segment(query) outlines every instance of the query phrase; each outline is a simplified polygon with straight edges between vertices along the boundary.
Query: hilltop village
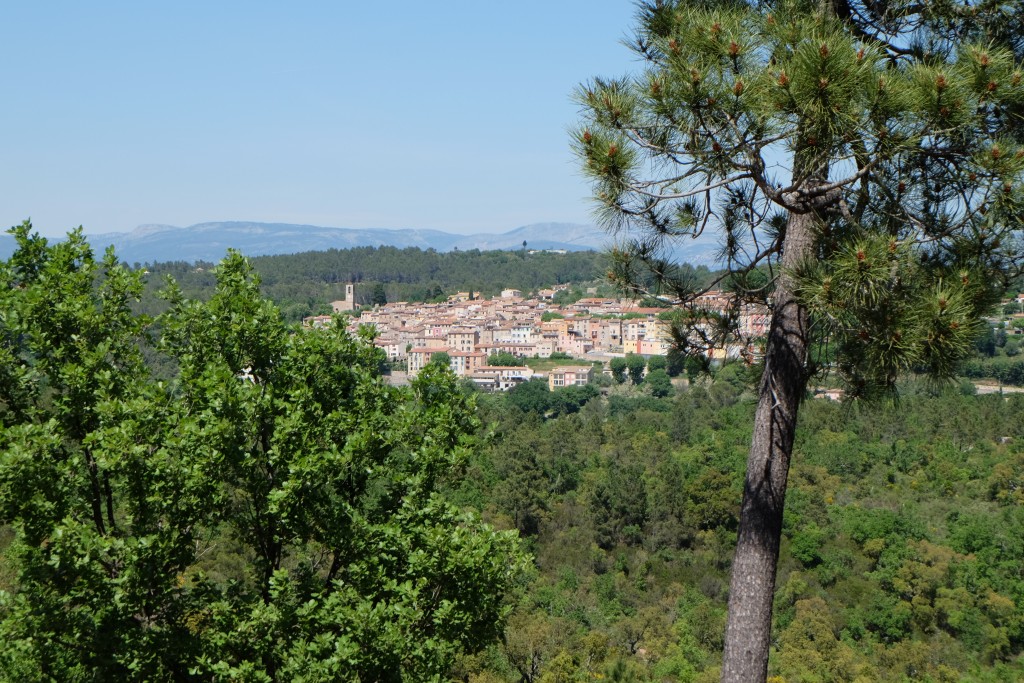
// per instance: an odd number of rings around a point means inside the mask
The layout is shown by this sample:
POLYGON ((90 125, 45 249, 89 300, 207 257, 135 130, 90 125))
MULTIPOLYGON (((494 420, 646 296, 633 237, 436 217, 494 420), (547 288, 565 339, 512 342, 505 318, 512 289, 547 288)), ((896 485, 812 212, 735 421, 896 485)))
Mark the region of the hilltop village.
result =
MULTIPOLYGON (((441 303, 395 302, 363 310, 348 323, 353 330, 362 325, 372 325, 377 331, 376 345, 382 349, 391 363, 405 363, 411 378, 429 363, 435 354, 447 353, 454 374, 470 379, 485 390, 505 390, 540 374, 528 367, 488 365, 488 359, 500 353, 522 358, 550 358, 585 359, 586 363, 553 368, 546 374, 550 389, 592 382, 595 362, 629 354, 666 356, 672 344, 671 325, 665 318, 666 308, 644 307, 637 300, 607 297, 588 297, 563 306, 553 302, 560 288, 542 289, 527 298, 519 289, 504 289, 499 297, 477 300, 468 292, 460 292, 441 303)), ((739 340, 715 352, 719 358, 738 356, 766 334, 769 317, 766 308, 747 304, 739 312, 739 340)), ((711 290, 696 303, 706 310, 724 314, 734 301, 727 293, 711 290)), ((346 300, 331 302, 335 313, 353 311, 353 290, 348 287, 346 300)), ((315 316, 304 321, 311 326, 330 324, 331 316, 315 316)))

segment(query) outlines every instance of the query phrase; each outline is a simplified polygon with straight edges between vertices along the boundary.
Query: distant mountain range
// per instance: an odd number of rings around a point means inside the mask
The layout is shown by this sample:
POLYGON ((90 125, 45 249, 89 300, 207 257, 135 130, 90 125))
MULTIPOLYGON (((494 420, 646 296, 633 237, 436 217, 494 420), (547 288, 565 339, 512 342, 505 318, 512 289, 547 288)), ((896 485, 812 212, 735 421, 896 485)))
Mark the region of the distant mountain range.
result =
MULTIPOLYGON (((86 235, 89 241, 98 252, 113 244, 119 258, 130 264, 175 261, 219 261, 231 247, 248 256, 273 255, 372 246, 415 247, 440 251, 463 250, 522 250, 524 240, 530 250, 603 250, 612 242, 608 235, 595 226, 563 223, 541 223, 520 227, 505 233, 460 235, 435 230, 417 229, 400 230, 335 228, 308 225, 233 221, 202 223, 187 227, 153 224, 140 226, 132 232, 86 235)), ((679 256, 691 264, 713 266, 715 258, 715 247, 692 241, 679 256)), ((7 258, 14 251, 14 239, 7 235, 0 235, 0 258, 7 258)))

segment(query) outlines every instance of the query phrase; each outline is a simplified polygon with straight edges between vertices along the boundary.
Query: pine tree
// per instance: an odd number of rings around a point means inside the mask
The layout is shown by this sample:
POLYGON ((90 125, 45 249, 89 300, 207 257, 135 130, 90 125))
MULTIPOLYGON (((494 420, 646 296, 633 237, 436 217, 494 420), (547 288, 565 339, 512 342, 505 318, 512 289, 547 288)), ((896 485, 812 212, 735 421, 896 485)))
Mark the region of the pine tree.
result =
POLYGON ((736 338, 739 303, 761 302, 770 315, 732 579, 722 681, 764 680, 767 675, 771 612, 787 478, 799 406, 816 366, 808 359, 832 357, 852 399, 891 394, 898 375, 912 370, 947 379, 972 348, 979 320, 1019 266, 1024 164, 1021 0, 957 3, 827 1, 655 0, 640 5, 632 48, 643 61, 641 73, 624 79, 595 79, 578 89, 584 117, 572 143, 593 183, 600 221, 618 237, 610 278, 627 290, 677 299, 676 342, 685 351, 702 351, 736 338), (723 312, 699 309, 700 289, 674 259, 677 248, 705 233, 717 235, 728 271, 711 286, 731 290, 734 304, 723 312), (810 353, 817 344, 828 346, 829 354, 810 353))

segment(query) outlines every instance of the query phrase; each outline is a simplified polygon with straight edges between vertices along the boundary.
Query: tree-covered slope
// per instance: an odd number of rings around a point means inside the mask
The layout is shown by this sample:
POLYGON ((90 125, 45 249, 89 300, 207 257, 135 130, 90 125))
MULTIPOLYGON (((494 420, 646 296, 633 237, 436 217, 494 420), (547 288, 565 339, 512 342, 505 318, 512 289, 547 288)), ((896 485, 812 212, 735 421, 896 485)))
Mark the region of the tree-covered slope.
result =
MULTIPOLYGON (((1024 468, 1024 396, 972 396, 951 389, 935 396, 908 385, 899 408, 848 406, 821 399, 808 400, 803 408, 790 495, 787 500, 769 673, 772 683, 807 681, 1017 681, 1024 675, 1021 658, 1024 639, 1024 501, 1021 473, 1024 468)), ((674 399, 655 399, 637 389, 614 387, 607 398, 594 398, 576 413, 547 418, 506 405, 504 396, 486 400, 483 418, 495 435, 490 447, 477 457, 457 492, 464 504, 483 507, 495 521, 517 527, 533 542, 538 572, 511 621, 503 645, 463 663, 471 681, 559 680, 717 681, 729 575, 753 404, 739 376, 727 369, 712 384, 681 390, 674 399)))
MULTIPOLYGON (((327 302, 345 298, 345 284, 356 282, 356 301, 362 305, 370 304, 378 285, 388 301, 423 301, 460 291, 492 296, 507 288, 517 288, 526 292, 563 283, 591 282, 603 278, 604 255, 590 251, 559 253, 526 253, 522 251, 463 251, 441 252, 416 248, 360 247, 254 258, 251 262, 261 278, 264 294, 281 306, 287 318, 292 320, 323 311, 327 302)), ((164 275, 173 276, 186 292, 199 296, 211 288, 214 280, 208 263, 169 262, 147 265, 149 288, 154 292, 161 287, 164 275)))

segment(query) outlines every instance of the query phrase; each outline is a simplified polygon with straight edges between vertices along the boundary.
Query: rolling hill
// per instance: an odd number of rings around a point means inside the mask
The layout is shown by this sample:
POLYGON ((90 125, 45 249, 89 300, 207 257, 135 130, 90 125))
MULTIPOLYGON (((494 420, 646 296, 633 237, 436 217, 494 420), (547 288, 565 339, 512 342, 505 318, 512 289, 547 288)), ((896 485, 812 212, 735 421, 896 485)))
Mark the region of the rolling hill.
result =
MULTIPOLYGON (((611 244, 611 238, 596 226, 564 223, 540 223, 520 227, 504 233, 483 233, 464 235, 417 228, 399 230, 343 228, 295 224, 231 221, 202 223, 186 227, 157 224, 143 225, 131 232, 87 235, 87 239, 99 251, 113 244, 119 257, 128 263, 219 261, 230 247, 237 249, 247 256, 273 255, 367 246, 415 247, 440 251, 465 250, 521 250, 525 240, 528 249, 577 251, 584 250, 603 250, 611 244)), ((713 265, 715 258, 714 245, 691 241, 678 255, 684 260, 695 265, 713 265)), ((7 258, 14 249, 13 238, 3 234, 0 238, 0 258, 7 258)))

